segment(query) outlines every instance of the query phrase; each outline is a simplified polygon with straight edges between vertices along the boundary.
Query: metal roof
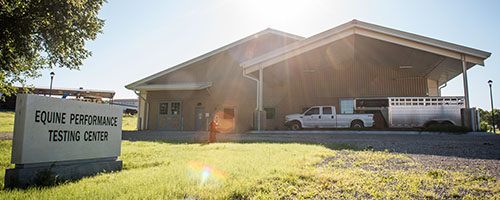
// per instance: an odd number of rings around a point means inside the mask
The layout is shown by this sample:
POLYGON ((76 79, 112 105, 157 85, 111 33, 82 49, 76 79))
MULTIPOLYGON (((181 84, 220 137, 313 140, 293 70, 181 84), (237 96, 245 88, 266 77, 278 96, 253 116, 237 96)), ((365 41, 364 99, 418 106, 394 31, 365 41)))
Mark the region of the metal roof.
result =
POLYGON ((277 49, 268 53, 242 63, 241 65, 247 74, 257 70, 271 65, 316 48, 323 45, 348 37, 355 34, 373 38, 410 47, 453 58, 460 59, 460 55, 465 55, 468 62, 475 64, 484 65, 483 61, 491 55, 491 53, 463 46, 414 34, 356 20, 353 20, 349 22, 292 44, 282 48, 277 49))

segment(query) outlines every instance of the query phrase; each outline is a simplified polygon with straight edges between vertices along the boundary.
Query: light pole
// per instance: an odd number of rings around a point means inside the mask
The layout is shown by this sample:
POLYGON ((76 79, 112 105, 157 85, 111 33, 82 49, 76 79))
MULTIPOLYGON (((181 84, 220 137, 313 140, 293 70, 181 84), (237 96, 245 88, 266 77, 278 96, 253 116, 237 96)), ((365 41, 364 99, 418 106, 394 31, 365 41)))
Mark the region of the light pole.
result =
POLYGON ((492 89, 492 85, 493 81, 491 80, 488 81, 488 82, 490 90, 490 98, 492 113, 492 118, 494 133, 496 133, 495 122, 495 116, 493 104, 492 89))
POLYGON ((52 92, 52 87, 53 79, 55 75, 54 71, 53 73, 52 71, 50 74, 51 79, 49 93, 49 98, 51 96, 52 92))

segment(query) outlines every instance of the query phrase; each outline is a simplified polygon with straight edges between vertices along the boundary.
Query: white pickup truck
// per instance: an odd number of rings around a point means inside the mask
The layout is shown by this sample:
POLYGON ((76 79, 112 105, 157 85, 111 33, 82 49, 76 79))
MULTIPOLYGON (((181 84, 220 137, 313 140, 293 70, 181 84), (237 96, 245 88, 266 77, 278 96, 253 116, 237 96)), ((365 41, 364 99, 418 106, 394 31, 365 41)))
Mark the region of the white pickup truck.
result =
POLYGON ((292 130, 299 130, 303 128, 355 128, 372 127, 374 124, 373 114, 336 114, 335 106, 313 106, 307 110, 302 114, 294 114, 286 115, 285 120, 285 125, 292 130))

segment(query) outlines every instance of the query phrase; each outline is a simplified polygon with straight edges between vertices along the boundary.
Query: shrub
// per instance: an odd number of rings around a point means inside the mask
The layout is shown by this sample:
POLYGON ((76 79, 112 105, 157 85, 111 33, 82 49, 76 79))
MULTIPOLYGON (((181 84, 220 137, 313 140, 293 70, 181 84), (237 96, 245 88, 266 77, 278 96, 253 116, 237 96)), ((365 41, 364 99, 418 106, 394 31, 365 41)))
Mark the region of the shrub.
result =
POLYGON ((488 127, 489 129, 488 124, 488 123, 484 121, 481 121, 480 124, 480 131, 486 132, 487 130, 488 132, 488 127))

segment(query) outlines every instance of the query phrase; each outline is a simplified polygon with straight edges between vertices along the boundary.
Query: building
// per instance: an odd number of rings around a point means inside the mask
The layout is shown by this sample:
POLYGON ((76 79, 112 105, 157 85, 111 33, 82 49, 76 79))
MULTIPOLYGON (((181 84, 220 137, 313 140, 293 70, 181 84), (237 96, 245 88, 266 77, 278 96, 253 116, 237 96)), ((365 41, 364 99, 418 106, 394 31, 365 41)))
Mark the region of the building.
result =
POLYGON ((139 130, 204 130, 209 119, 218 118, 222 129, 227 132, 234 131, 238 132, 252 129, 267 130, 284 129, 284 115, 302 112, 304 108, 314 105, 336 105, 338 113, 350 113, 353 108, 353 98, 362 97, 405 96, 440 96, 440 87, 456 76, 463 74, 465 103, 469 109, 466 70, 476 65, 484 65, 484 61, 492 54, 487 52, 372 24, 354 20, 307 38, 271 29, 265 30, 220 48, 127 85, 126 88, 136 91, 139 96, 139 130))
MULTIPOLYGON (((85 89, 81 87, 77 89, 75 88, 61 88, 39 87, 28 87, 30 93, 38 95, 49 96, 66 99, 98 103, 105 103, 105 99, 112 102, 115 92, 111 90, 103 90, 89 89, 85 89)), ((5 101, 0 101, 0 110, 15 110, 16 99, 16 95, 12 95, 10 96, 5 96, 5 101)), ((23 93, 25 92, 23 87, 17 87, 18 89, 17 93, 23 93)))
POLYGON ((124 113, 135 114, 138 112, 138 99, 113 99, 113 100, 112 104, 121 107, 124 113))

